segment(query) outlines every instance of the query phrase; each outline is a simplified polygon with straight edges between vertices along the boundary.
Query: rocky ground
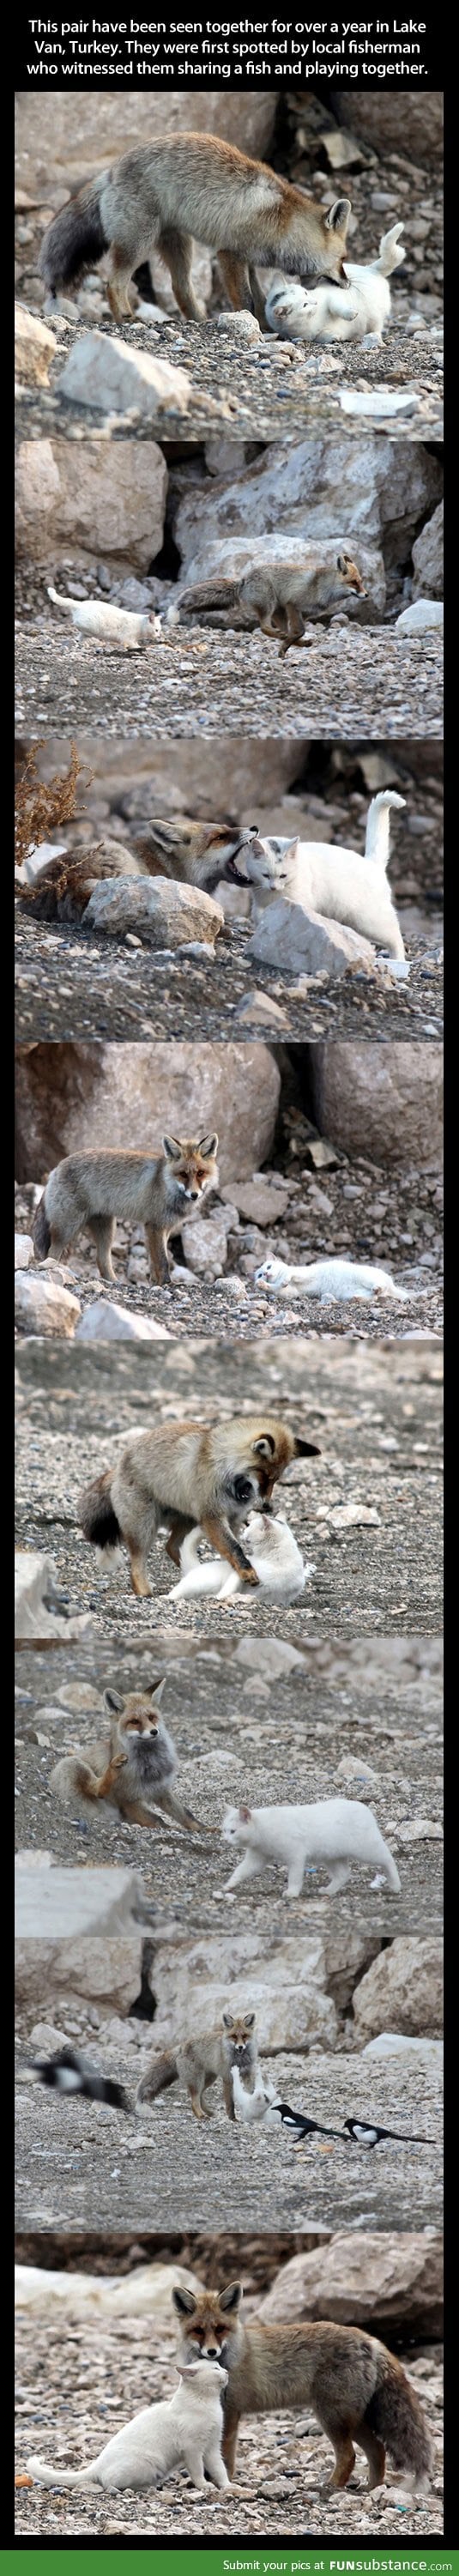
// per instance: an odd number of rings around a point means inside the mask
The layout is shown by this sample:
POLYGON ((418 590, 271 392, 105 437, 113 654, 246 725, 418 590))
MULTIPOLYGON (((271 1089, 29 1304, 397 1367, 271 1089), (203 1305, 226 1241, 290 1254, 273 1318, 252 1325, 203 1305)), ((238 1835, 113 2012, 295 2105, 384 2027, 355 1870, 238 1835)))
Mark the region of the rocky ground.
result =
POLYGON ((436 946, 429 944, 436 925, 429 924, 430 936, 406 940, 411 975, 407 984, 395 982, 384 972, 349 968, 335 981, 288 977, 247 961, 247 926, 234 923, 204 960, 136 945, 134 952, 123 942, 81 928, 37 922, 17 900, 16 915, 16 1030, 18 1042, 45 1039, 143 1039, 170 1035, 209 1040, 224 1035, 319 1038, 330 1035, 391 1039, 439 1037, 443 1022, 442 938, 437 917, 436 946))
MULTIPOLYGON (((163 1942, 182 1940, 190 1920, 198 1932, 261 1935, 266 1950, 274 1935, 309 1931, 321 1938, 343 1922, 383 1937, 437 1925, 441 1903, 441 1704, 424 1668, 408 1680, 400 1640, 387 1669, 387 1645, 368 1635, 368 1673, 351 1647, 344 1647, 344 1669, 339 1667, 340 1646, 334 1642, 330 1654, 305 1643, 306 1665, 286 1662, 279 1675, 280 1656, 266 1629, 234 1654, 234 1640, 217 1621, 212 1645, 195 1652, 188 1627, 176 1637, 137 1633, 137 1607, 127 1629, 105 1627, 99 1643, 65 1649, 21 1649, 17 1655, 16 1746, 16 1847, 52 1850, 54 1861, 84 1868, 96 1860, 140 1869, 154 1929, 163 1942), (168 1672, 163 1711, 176 1745, 185 1800, 199 1819, 218 1828, 226 1805, 248 1797, 254 1805, 351 1793, 368 1797, 399 1861, 401 1895, 370 1890, 367 1875, 354 1870, 345 1896, 326 1908, 314 1892, 314 1878, 305 1873, 303 1899, 289 1901, 287 1921, 282 1878, 270 1869, 254 1889, 249 1882, 222 1904, 220 1896, 232 1869, 230 1848, 206 1833, 189 1838, 158 1820, 154 1834, 121 1823, 106 1806, 87 1828, 56 1800, 49 1787, 51 1771, 61 1753, 105 1734, 103 1691, 110 1686, 122 1691, 153 1681, 161 1670, 168 1672), (372 1776, 365 1792, 364 1773, 372 1776)), ((355 1565, 352 1591, 363 1584, 355 1565)), ((293 1627, 291 1642, 302 1644, 293 1627)))
POLYGON ((17 385, 17 426, 24 438, 77 437, 86 433, 106 439, 108 411, 110 437, 151 438, 153 427, 164 439, 210 435, 266 440, 297 436, 299 425, 326 432, 345 424, 351 434, 360 434, 363 424, 389 430, 398 438, 443 438, 443 345, 441 324, 389 327, 380 343, 365 348, 359 343, 309 347, 262 333, 255 321, 229 314, 202 324, 183 322, 177 312, 113 326, 98 294, 84 300, 89 309, 80 321, 50 317, 58 353, 51 363, 49 384, 36 389, 17 385), (144 351, 186 372, 191 390, 183 418, 183 403, 166 400, 143 419, 123 411, 116 420, 107 398, 99 413, 88 401, 72 402, 60 391, 65 359, 92 326, 135 354, 144 351), (347 407, 346 392, 354 392, 355 410, 347 407))
MULTIPOLYGON (((186 2230, 191 2211, 195 2227, 248 2229, 257 2225, 261 2207, 265 2229, 376 2228, 442 2225, 442 2098, 437 2071, 410 2067, 406 2057, 391 2062, 314 2054, 307 2059, 293 2052, 263 2055, 262 2071, 287 2101, 325 2125, 339 2129, 347 2115, 377 2118, 382 2124, 431 2138, 432 2147, 380 2144, 375 2149, 313 2137, 300 2153, 287 2129, 228 2122, 219 2087, 214 2088, 212 2120, 196 2123, 184 2088, 175 2087, 152 2106, 139 2107, 136 2120, 102 2105, 54 2096, 21 2068, 29 2036, 19 2030, 17 2106, 16 2228, 114 2229, 144 2227, 146 2206, 153 2202, 158 2224, 186 2230)), ((82 2049, 125 2087, 130 2102, 155 2047, 154 2029, 136 2021, 100 2023, 95 2037, 91 2015, 66 2011, 63 2000, 55 2025, 64 2042, 82 2049)), ((199 1990, 195 1998, 195 2019, 199 2011, 199 1990)))
MULTIPOLYGON (((308 2413, 297 2423, 285 2414, 245 2422, 240 2433, 235 2491, 229 2498, 193 2496, 182 2476, 171 2487, 144 2499, 127 2494, 115 2499, 95 2488, 77 2496, 36 2488, 16 2495, 16 2531, 31 2541, 41 2535, 62 2541, 75 2535, 103 2537, 132 2535, 209 2537, 211 2541, 235 2537, 269 2536, 348 2538, 370 2534, 376 2542, 394 2533, 403 2545, 407 2535, 434 2538, 442 2530, 441 2355, 439 2345, 419 2344, 400 2351, 425 2409, 435 2446, 435 2466, 430 2494, 414 2503, 389 2469, 387 2486, 367 2495, 362 2454, 347 2494, 321 2500, 318 2491, 330 2471, 330 2447, 308 2413)), ((155 2356, 152 2361, 150 2318, 118 2318, 115 2333, 106 2318, 85 2319, 83 2328, 33 2316, 18 2320, 18 2430, 17 2469, 21 2471, 31 2450, 81 2464, 132 2412, 173 2389, 176 2340, 168 2329, 155 2330, 155 2356)))
POLYGON ((347 628, 343 653, 343 629, 331 623, 326 633, 315 630, 309 647, 292 648, 281 660, 276 645, 260 634, 225 633, 200 626, 191 635, 183 628, 170 630, 171 640, 156 642, 136 655, 87 638, 62 622, 55 611, 56 624, 43 616, 32 630, 18 629, 16 664, 16 714, 18 731, 41 735, 52 727, 69 735, 84 727, 104 733, 175 738, 217 733, 298 736, 338 737, 442 737, 442 633, 402 635, 387 625, 347 628))
POLYGON ((18 1346, 18 1447, 17 1544, 51 1553, 57 1562, 61 1584, 72 1609, 96 1609, 100 1622, 134 1621, 139 1636, 169 1618, 169 1561, 160 1545, 154 1550, 154 1600, 133 1602, 124 1555, 121 1570, 98 1579, 90 1550, 77 1527, 78 1492, 114 1455, 118 1436, 182 1414, 207 1418, 255 1407, 288 1410, 306 1437, 320 1441, 322 1458, 294 1464, 281 1494, 296 1537, 316 1567, 302 1602, 284 1611, 241 1596, 225 1607, 200 1599, 175 1605, 179 1627, 209 1636, 228 1620, 237 1633, 253 1629, 294 1637, 354 1630, 357 1598, 360 1632, 436 1633, 441 1615, 437 1542, 440 1466, 438 1415, 441 1356, 434 1342, 372 1345, 324 1338, 319 1342, 283 1341, 242 1344, 162 1344, 159 1357, 117 1345, 110 1351, 66 1348, 31 1339, 18 1346), (377 1513, 377 1522, 335 1521, 329 1515, 343 1506, 377 1513))

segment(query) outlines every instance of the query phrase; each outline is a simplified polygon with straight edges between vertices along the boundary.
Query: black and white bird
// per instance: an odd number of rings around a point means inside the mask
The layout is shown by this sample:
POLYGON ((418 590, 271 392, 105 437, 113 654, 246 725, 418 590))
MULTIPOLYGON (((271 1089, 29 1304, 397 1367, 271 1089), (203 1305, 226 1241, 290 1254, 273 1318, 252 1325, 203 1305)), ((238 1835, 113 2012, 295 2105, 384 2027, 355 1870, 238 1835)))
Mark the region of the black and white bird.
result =
POLYGON ((73 2096, 80 2095, 86 2098, 100 2101, 129 2114, 131 2106, 121 2085, 100 2073, 83 2055, 68 2046, 64 2046, 47 2059, 28 2059, 27 2063, 36 2073, 44 2085, 62 2095, 73 2096))
POLYGON ((316 2134, 343 2141, 343 2133, 321 2125, 300 2112, 296 2112, 285 2103, 277 2101, 274 2107, 280 2118, 283 2126, 293 2131, 299 2139, 316 2134))
POLYGON ((427 2146, 435 2143, 423 2137, 412 2136, 407 2133, 399 2133, 383 2127, 378 2124, 346 2118, 344 2125, 345 2132, 349 2138, 359 2144, 369 2147, 374 2147, 377 2143, 387 2140, 412 2144, 419 2143, 427 2146))

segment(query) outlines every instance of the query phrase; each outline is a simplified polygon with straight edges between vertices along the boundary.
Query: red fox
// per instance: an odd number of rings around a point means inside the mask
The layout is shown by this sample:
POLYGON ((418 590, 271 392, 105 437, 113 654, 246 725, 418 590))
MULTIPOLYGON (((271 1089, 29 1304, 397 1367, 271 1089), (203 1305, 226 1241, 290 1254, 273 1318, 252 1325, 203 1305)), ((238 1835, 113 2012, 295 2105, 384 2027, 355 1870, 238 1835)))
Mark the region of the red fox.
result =
POLYGON ((221 2027, 213 2029, 204 2036, 199 2036, 199 2019, 196 2034, 192 2039, 177 2043, 176 2048, 152 2057, 138 2088, 136 2103, 153 2100, 177 2081, 183 2081, 187 2087, 193 2113, 199 2119, 211 2116, 211 2106, 206 2098, 209 2090, 220 2078, 227 2117, 234 2123, 235 2115, 231 2077, 234 2066, 244 2075, 251 2075, 257 2064, 257 2042, 254 2034, 255 2014, 251 2012, 234 2016, 227 2010, 222 2013, 221 2027))
POLYGON ((355 2464, 355 2441, 367 2457, 370 2489, 384 2483, 386 2446, 396 2467, 403 2470, 414 2490, 427 2482, 431 2465, 431 2444, 419 2402, 400 2363, 379 2340, 361 2329, 328 2322, 267 2325, 256 2317, 247 2327, 242 2319, 242 2286, 234 2283, 220 2293, 203 2288, 200 2296, 187 2289, 173 2289, 173 2301, 180 2321, 182 2355, 222 2362, 229 2374, 224 2406, 225 2428, 222 2452, 229 2476, 233 2476, 240 2416, 311 2407, 335 2451, 335 2467, 325 2493, 347 2486, 355 2464))
POLYGON ((101 1549, 112 1548, 124 1540, 130 1559, 132 1588, 138 1597, 151 1597, 145 1560, 162 1523, 169 1529, 166 1551, 176 1566, 180 1561, 180 1548, 187 1531, 198 1524, 211 1544, 243 1577, 245 1584, 256 1587, 258 1578, 238 1538, 249 1503, 267 1509, 275 1482, 297 1456, 320 1454, 316 1446, 305 1441, 272 1415, 239 1417, 212 1426, 200 1421, 168 1422, 154 1431, 132 1435, 122 1449, 116 1464, 92 1482, 80 1497, 80 1522, 86 1538, 101 1549))
POLYGON ((151 1273, 156 1285, 168 1284, 167 1245, 170 1234, 179 1232, 182 1219, 217 1181, 217 1133, 198 1141, 164 1136, 162 1155, 150 1156, 134 1150, 123 1153, 110 1150, 66 1157, 50 1174, 35 1215, 33 1236, 35 1253, 43 1260, 51 1249, 56 1257, 70 1245, 83 1227, 95 1241, 99 1273, 106 1281, 115 1279, 111 1254, 116 1214, 128 1224, 143 1223, 148 1247, 151 1273))
POLYGON ((348 198, 338 198, 325 213, 314 199, 226 141, 201 133, 190 132, 133 151, 89 180, 54 218, 43 240, 38 270, 53 298, 108 254, 108 298, 115 321, 131 314, 128 287, 137 270, 156 249, 169 270, 176 301, 185 318, 199 321, 206 318, 191 286, 192 239, 218 254, 224 287, 234 308, 253 305, 264 328, 266 303, 259 289, 256 267, 274 267, 302 277, 318 275, 345 285, 344 255, 351 207, 348 198))
POLYGON ((180 615, 210 614, 235 608, 245 625, 258 624, 268 636, 281 638, 280 657, 294 644, 302 643, 306 621, 328 615, 345 604, 348 593, 367 598, 364 581, 354 560, 344 548, 334 557, 330 548, 328 561, 317 547, 309 562, 300 567, 293 561, 268 565, 260 564, 233 578, 215 574, 183 591, 180 597, 180 615))

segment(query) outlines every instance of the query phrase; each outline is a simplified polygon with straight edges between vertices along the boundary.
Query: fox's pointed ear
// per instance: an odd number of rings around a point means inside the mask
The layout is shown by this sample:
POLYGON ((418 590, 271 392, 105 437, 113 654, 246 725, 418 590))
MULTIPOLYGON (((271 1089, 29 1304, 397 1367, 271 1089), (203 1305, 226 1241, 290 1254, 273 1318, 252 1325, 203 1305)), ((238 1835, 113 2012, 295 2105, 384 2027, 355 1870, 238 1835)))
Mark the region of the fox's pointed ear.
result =
POLYGON ((173 2305, 179 2315, 191 2315, 194 2313, 197 2303, 195 2294, 186 2288, 174 2288, 172 2292, 173 2305))
POLYGON ((243 2017, 244 2021, 244 2026, 250 2029, 254 2026, 256 2017, 255 2012, 245 2013, 243 2017))
POLYGON ((234 2016, 228 2011, 224 2011, 222 2015, 223 2023, 226 2028, 234 2028, 234 2016))
POLYGON ((351 213, 351 201, 344 198, 335 201, 329 209, 325 218, 326 227, 332 230, 338 230, 346 235, 351 213))
POLYGON ((237 2282, 232 2284, 220 2294, 220 2307, 226 2311, 236 2312, 240 2306, 242 2301, 243 2292, 241 2283, 237 2282))
POLYGON ((267 1458, 274 1456, 276 1445, 275 1440, 272 1435, 267 1433, 255 1440, 253 1444, 254 1454, 267 1458))
POLYGON ((211 1158, 215 1157, 218 1146, 218 1133, 216 1132, 209 1137, 199 1139, 199 1151, 207 1157, 211 1158))
POLYGON ((178 1154, 180 1156, 182 1149, 180 1141, 172 1136, 164 1135, 162 1141, 163 1150, 167 1159, 175 1160, 178 1154))
POLYGON ((320 1448, 315 1444, 309 1443, 299 1436, 295 1434, 295 1455, 300 1456, 304 1455, 317 1456, 321 1454, 320 1448))
POLYGON ((165 1688, 166 1676, 164 1675, 159 1681, 150 1687, 149 1696, 151 1702, 155 1708, 159 1706, 165 1688))
POLYGON ((106 1689, 104 1693, 104 1703, 107 1709, 111 1714, 116 1713, 121 1713, 124 1706, 124 1701, 121 1695, 111 1689, 106 1689))
POLYGON ((337 568, 340 573, 344 575, 347 571, 351 562, 351 558, 347 552, 343 551, 337 556, 337 568))

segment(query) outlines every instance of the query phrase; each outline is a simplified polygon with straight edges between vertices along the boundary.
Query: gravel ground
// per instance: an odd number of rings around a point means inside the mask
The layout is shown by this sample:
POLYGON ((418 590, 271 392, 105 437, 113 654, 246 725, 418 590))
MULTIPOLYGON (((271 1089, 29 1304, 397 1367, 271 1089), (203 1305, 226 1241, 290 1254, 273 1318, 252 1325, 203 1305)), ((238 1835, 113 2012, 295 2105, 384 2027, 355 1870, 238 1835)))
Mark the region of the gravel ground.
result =
POLYGON ((286 1933, 285 1880, 271 1868, 255 1885, 242 1886, 221 1909, 221 1893, 233 1865, 228 1847, 208 1836, 188 1838, 159 1820, 154 1835, 120 1822, 106 1807, 86 1826, 60 1805, 48 1787, 54 1762, 63 1751, 86 1746, 105 1730, 96 1695, 95 1711, 71 1711, 60 1699, 60 1685, 81 1672, 98 1696, 110 1685, 125 1692, 166 1668, 165 1717, 177 1748, 183 1794, 197 1817, 218 1827, 226 1805, 242 1798, 254 1804, 329 1796, 346 1786, 337 1766, 350 1755, 371 1766, 377 1784, 365 1792, 399 1860, 401 1895, 370 1889, 367 1875, 354 1869, 345 1895, 326 1908, 312 1890, 312 1876, 305 1876, 302 1900, 289 1900, 288 1929, 322 1934, 339 1926, 342 1906, 346 1925, 371 1927, 372 1938, 436 1928, 441 1918, 442 1846, 437 1834, 416 1835, 419 1821, 438 1827, 442 1810, 441 1709, 422 1672, 414 1684, 382 1667, 374 1680, 377 1640, 369 1644, 372 1681, 350 1667, 339 1680, 329 1680, 310 1654, 306 1670, 298 1666, 272 1688, 231 1656, 231 1639, 221 1641, 216 1628, 213 1651, 187 1654, 188 1637, 142 1639, 135 1649, 131 1619, 129 1632, 106 1629, 106 1640, 87 1649, 72 1647, 70 1666, 63 1648, 40 1653, 21 1648, 16 1662, 19 1697, 16 1703, 16 1842, 18 1849, 51 1848, 55 1862, 82 1867, 98 1862, 130 1865, 141 1872, 151 1922, 159 1938, 183 1943, 188 1927, 218 1934, 231 1918, 235 1931, 261 1933, 267 1949, 286 1933))
MULTIPOLYGON (((32 2541, 41 2534, 58 2540, 95 2535, 209 2536, 211 2540, 234 2539, 235 2515, 238 2539, 271 2534, 276 2544, 280 2535, 350 2539, 368 2532, 376 2542, 392 2533, 404 2544, 407 2534, 420 2541, 442 2531, 441 2357, 438 2345, 400 2351, 424 2406, 435 2445, 435 2465, 430 2495, 408 2505, 389 2468, 387 2487, 367 2495, 362 2454, 357 2454, 357 2469, 347 2494, 321 2500, 316 2490, 330 2473, 330 2446, 319 2433, 315 2420, 305 2413, 299 2426, 284 2414, 244 2422, 239 2439, 235 2492, 228 2499, 193 2497, 183 2478, 152 2497, 106 2497, 99 2488, 77 2495, 36 2489, 16 2494, 16 2530, 32 2541)), ((78 2465, 141 2406, 173 2390, 176 2340, 172 2333, 155 2325, 153 2361, 151 2320, 117 2318, 116 2332, 104 2318, 86 2319, 82 2329, 32 2317, 17 2319, 18 2470, 33 2449, 78 2465)))
MULTIPOLYGON (((262 2058, 263 2073, 280 2089, 281 2097, 328 2126, 339 2128, 349 2113, 431 2138, 432 2147, 381 2144, 375 2150, 313 2138, 300 2153, 288 2131, 228 2122, 219 2088, 214 2088, 212 2122, 197 2123, 182 2087, 167 2093, 153 2106, 140 2109, 135 2122, 104 2106, 54 2097, 18 2067, 16 2169, 16 2227, 22 2229, 142 2229, 153 2192, 158 2227, 186 2230, 191 2210, 196 2228, 249 2230, 258 2223, 261 2205, 265 2230, 292 2229, 418 2228, 442 2224, 441 2088, 435 2074, 422 2076, 382 2061, 370 2067, 359 2058, 294 2055, 291 2051, 262 2058)), ((130 2100, 154 2049, 154 2031, 135 2021, 119 2025, 116 2039, 102 2022, 94 2046, 94 2030, 88 2017, 72 2041, 63 2000, 55 2027, 125 2086, 130 2100)))
POLYGON ((72 1350, 32 1339, 18 1345, 18 1439, 17 1544, 51 1553, 73 1611, 97 1610, 100 1622, 134 1621, 138 1636, 163 1623, 170 1590, 169 1561, 160 1543, 154 1554, 154 1599, 137 1602, 128 1587, 126 1562, 95 1581, 94 1556, 77 1527, 78 1491, 116 1455, 115 1443, 132 1429, 151 1427, 152 1420, 192 1416, 207 1419, 255 1408, 287 1409, 306 1437, 319 1439, 322 1458, 289 1468, 287 1508, 296 1537, 318 1569, 306 1588, 305 1601, 286 1609, 264 1607, 257 1593, 223 1607, 201 1599, 175 1605, 177 1624, 199 1635, 212 1635, 219 1624, 238 1634, 250 1630, 296 1637, 355 1631, 357 1601, 360 1632, 436 1633, 441 1623, 438 1529, 440 1457, 437 1453, 441 1356, 435 1341, 368 1344, 324 1337, 319 1341, 293 1340, 234 1345, 206 1342, 158 1345, 158 1354, 121 1347, 72 1350), (342 1503, 378 1510, 378 1526, 333 1528, 329 1512, 342 1503))
POLYGON ((443 1022, 442 935, 438 919, 438 945, 433 952, 428 938, 405 939, 411 970, 408 984, 395 983, 383 968, 372 973, 349 968, 338 980, 302 982, 247 960, 248 926, 231 923, 205 961, 139 946, 134 953, 123 943, 98 936, 82 927, 50 926, 27 914, 18 898, 16 909, 16 1034, 18 1043, 43 1040, 140 1039, 168 1037, 208 1040, 233 1035, 315 1039, 330 1036, 398 1040, 441 1036, 443 1022))
POLYGON ((199 625, 191 636, 184 627, 172 631, 169 643, 155 642, 139 655, 82 637, 77 631, 41 618, 34 629, 18 629, 15 679, 18 732, 47 732, 53 726, 67 736, 84 727, 104 733, 174 738, 219 733, 303 737, 306 723, 310 737, 442 737, 442 637, 438 632, 397 638, 390 626, 347 627, 344 653, 342 625, 316 633, 309 647, 292 648, 284 659, 261 633, 223 632, 199 625))
MULTIPOLYGON (((251 344, 228 312, 225 331, 214 323, 183 323, 179 314, 116 326, 98 312, 94 322, 98 333, 179 367, 189 375, 192 396, 185 414, 167 403, 147 419, 110 413, 110 436, 171 439, 219 434, 258 441, 298 436, 299 425, 326 431, 342 426, 342 391, 351 387, 361 392, 404 391, 408 409, 388 422, 386 412, 369 409, 368 423, 404 438, 442 439, 443 341, 441 323, 415 333, 401 327, 389 329, 382 342, 364 350, 359 343, 313 349, 260 332, 251 344)), ((49 388, 17 387, 17 430, 26 438, 98 436, 107 441, 106 415, 85 404, 69 403, 58 391, 66 355, 88 330, 88 322, 61 318, 50 323, 60 345, 51 366, 49 388)), ((362 417, 344 412, 349 433, 361 435, 362 417)))

